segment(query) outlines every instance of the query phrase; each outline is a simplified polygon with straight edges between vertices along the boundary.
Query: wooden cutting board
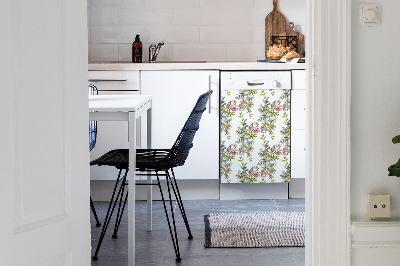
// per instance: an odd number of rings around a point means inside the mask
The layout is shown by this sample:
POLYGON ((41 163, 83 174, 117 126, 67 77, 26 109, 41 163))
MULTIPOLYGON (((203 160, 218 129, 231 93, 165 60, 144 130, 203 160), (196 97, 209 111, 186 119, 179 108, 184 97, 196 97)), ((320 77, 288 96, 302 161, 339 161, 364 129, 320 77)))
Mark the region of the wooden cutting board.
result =
POLYGON ((267 52, 269 48, 271 45, 271 36, 279 36, 280 33, 285 32, 286 32, 286 19, 277 9, 277 1, 279 0, 273 0, 273 4, 274 8, 273 11, 268 14, 265 19, 265 59, 267 59, 267 52))
POLYGON ((304 48, 304 35, 301 33, 295 31, 294 28, 294 24, 295 23, 291 22, 289 24, 289 30, 285 32, 282 32, 278 35, 281 36, 296 36, 297 38, 297 51, 295 52, 299 53, 301 51, 305 51, 304 48))

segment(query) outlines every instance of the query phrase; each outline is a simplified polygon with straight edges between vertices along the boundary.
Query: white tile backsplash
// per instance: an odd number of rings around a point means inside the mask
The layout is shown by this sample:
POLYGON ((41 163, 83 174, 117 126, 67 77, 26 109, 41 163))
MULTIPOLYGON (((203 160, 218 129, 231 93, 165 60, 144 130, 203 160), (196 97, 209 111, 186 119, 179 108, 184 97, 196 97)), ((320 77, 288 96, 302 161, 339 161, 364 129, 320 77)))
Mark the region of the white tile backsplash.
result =
POLYGON ((104 8, 93 8, 95 7, 91 8, 91 25, 94 26, 117 26, 118 24, 118 8, 102 7, 104 8))
POLYGON ((132 62, 132 44, 119 44, 118 47, 118 61, 131 62, 132 62))
POLYGON ((228 44, 227 47, 227 61, 255 61, 259 59, 265 59, 265 47, 264 43, 260 44, 250 44, 246 45, 232 44, 228 44))
POLYGON ((146 28, 148 31, 147 38, 144 40, 149 43, 157 43, 161 41, 172 44, 173 43, 199 43, 199 26, 150 26, 146 28))
POLYGON ((201 0, 146 0, 146 7, 149 8, 198 8, 199 6, 199 1, 201 0))
POLYGON ((174 44, 173 47, 173 60, 176 61, 227 61, 226 52, 226 44, 174 44))
POLYGON ((159 26, 172 25, 172 13, 173 9, 164 9, 148 8, 144 9, 130 8, 121 8, 119 11, 119 25, 124 26, 128 25, 135 26, 159 26))
POLYGON ((219 44, 234 43, 238 44, 243 43, 249 43, 253 41, 251 37, 253 28, 249 26, 239 26, 235 27, 221 26, 201 26, 200 29, 200 43, 214 43, 219 44))
POLYGON ((95 43, 99 44, 104 43, 104 44, 115 43, 132 43, 134 40, 137 34, 142 36, 146 36, 146 28, 139 26, 91 26, 91 43, 95 43))
POLYGON ((227 8, 230 1, 231 0, 200 0, 200 7, 205 8, 227 8))
POLYGON ((91 6, 94 7, 108 7, 127 8, 146 8, 146 0, 89 0, 87 1, 91 1, 91 6))
POLYGON ((265 10, 261 9, 251 8, 243 8, 239 9, 227 9, 227 25, 230 26, 265 26, 265 18, 268 14, 265 10))
POLYGON ((180 9, 173 9, 173 25, 183 26, 192 25, 226 25, 226 9, 218 8, 215 9, 211 8, 196 8, 198 9, 190 8, 192 9, 186 8, 180 9))
POLYGON ((118 44, 91 44, 91 61, 94 62, 103 62, 114 61, 118 61, 118 44))
MULTIPOLYGON (((273 10, 272 1, 266 0, 88 0, 88 17, 89 61, 93 62, 110 61, 131 61, 131 45, 135 38, 136 34, 140 34, 143 45, 143 62, 148 62, 148 46, 152 43, 165 42, 158 57, 157 61, 252 61, 264 58, 265 20, 266 15, 273 10)), ((295 30, 305 33, 305 0, 283 0, 278 2, 278 10, 287 18, 287 24, 291 21, 295 23, 295 30)))

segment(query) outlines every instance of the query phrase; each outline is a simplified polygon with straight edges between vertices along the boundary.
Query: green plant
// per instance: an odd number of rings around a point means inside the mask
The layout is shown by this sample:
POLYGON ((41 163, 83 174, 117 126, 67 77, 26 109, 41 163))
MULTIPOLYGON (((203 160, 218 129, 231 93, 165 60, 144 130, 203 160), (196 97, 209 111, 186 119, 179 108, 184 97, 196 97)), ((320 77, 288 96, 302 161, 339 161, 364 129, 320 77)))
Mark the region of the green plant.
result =
MULTIPOLYGON (((395 176, 400 177, 400 159, 399 159, 396 164, 391 165, 388 169, 389 173, 388 175, 391 176, 395 176)), ((393 144, 395 144, 400 143, 400 135, 396 135, 392 140, 393 144)))

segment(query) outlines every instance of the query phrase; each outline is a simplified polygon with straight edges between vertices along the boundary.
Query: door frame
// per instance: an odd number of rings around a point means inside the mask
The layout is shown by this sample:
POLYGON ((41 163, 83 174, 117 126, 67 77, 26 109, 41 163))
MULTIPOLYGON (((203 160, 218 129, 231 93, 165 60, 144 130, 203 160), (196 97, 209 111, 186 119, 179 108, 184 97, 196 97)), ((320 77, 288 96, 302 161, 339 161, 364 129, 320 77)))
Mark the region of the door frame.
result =
POLYGON ((307 64, 308 102, 307 119, 306 192, 306 265, 322 265, 327 266, 350 265, 350 232, 351 227, 350 212, 350 112, 351 78, 351 0, 307 0, 307 37, 306 49, 307 64))

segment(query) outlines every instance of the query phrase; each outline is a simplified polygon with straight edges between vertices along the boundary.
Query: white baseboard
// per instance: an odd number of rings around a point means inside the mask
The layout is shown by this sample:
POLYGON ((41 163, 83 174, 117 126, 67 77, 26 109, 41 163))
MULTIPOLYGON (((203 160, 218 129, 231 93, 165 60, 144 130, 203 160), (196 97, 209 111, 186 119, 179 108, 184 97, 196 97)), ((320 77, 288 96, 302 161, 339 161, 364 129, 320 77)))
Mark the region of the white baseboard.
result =
MULTIPOLYGON (((182 199, 187 200, 212 199, 219 199, 219 180, 177 180, 177 181, 182 199)), ((106 180, 91 180, 91 196, 94 201, 109 201, 116 181, 106 180)), ((136 185, 136 200, 147 200, 147 186, 143 185, 136 185)), ((153 200, 161 200, 159 189, 157 185, 152 186, 153 192, 153 200)), ((162 189, 164 194, 167 193, 166 182, 165 180, 161 180, 162 189)), ((146 183, 146 181, 137 181, 137 183, 146 183)))
MULTIPOLYGON (((218 180, 212 180, 177 180, 182 198, 187 200, 216 199, 226 200, 245 199, 288 199, 288 183, 266 184, 220 184, 218 180)), ((91 180, 91 196, 94 201, 109 201, 115 184, 115 180, 91 180)), ((289 198, 304 198, 304 179, 294 179, 289 182, 290 189, 289 198)), ((136 188, 136 200, 146 200, 147 186, 139 185, 136 188)), ((161 200, 158 186, 152 186, 153 190, 153 200, 161 200)), ((160 180, 165 194, 167 192, 165 180, 160 180)), ((146 181, 136 181, 139 183, 146 183, 146 181)))

